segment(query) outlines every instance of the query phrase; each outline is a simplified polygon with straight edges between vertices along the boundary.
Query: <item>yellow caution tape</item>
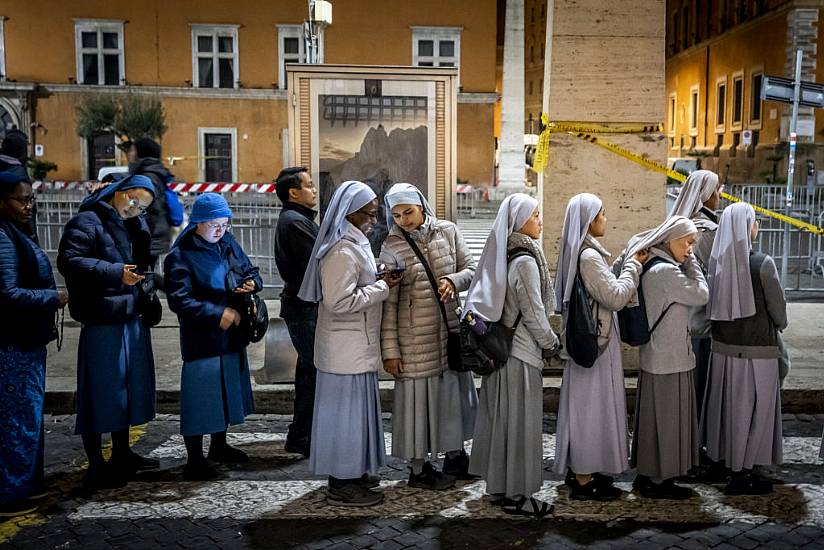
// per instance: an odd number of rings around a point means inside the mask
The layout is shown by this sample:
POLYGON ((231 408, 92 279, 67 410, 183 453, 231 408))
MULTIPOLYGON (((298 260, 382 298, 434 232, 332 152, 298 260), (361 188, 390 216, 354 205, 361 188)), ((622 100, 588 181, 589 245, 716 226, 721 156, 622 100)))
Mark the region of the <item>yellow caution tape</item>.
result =
POLYGON ((544 171, 548 163, 548 153, 550 137, 550 125, 548 122, 548 118, 546 113, 542 113, 541 117, 541 121, 544 128, 541 132, 533 159, 533 170, 540 173, 544 171))
MULTIPOLYGON (((686 182, 687 176, 668 168, 664 165, 605 141, 589 133, 568 131, 569 134, 603 148, 640 165, 650 170, 664 174, 669 177, 682 183, 686 182)), ((811 233, 820 235, 824 234, 824 228, 800 220, 750 203, 757 212, 811 233)), ((747 202, 742 199, 722 192, 721 197, 734 202, 747 202)))
MULTIPOLYGON (((659 124, 650 125, 638 124, 625 124, 607 125, 595 123, 572 121, 553 121, 547 125, 554 131, 559 131, 590 134, 630 134, 653 133, 661 133, 663 130, 663 125, 659 124)), ((545 115, 541 115, 543 120, 545 115)))

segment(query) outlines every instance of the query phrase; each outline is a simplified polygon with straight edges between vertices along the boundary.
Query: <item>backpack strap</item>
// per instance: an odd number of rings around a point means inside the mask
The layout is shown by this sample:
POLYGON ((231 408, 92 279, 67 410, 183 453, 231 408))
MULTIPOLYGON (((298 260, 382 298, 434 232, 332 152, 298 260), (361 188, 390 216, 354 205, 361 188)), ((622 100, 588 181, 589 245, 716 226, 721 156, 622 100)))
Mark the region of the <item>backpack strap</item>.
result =
MULTIPOLYGON (((523 256, 527 256, 531 257, 537 261, 532 253, 527 249, 522 247, 518 247, 512 249, 507 252, 507 266, 515 259, 523 256)), ((519 310, 515 323, 511 329, 514 333, 517 329, 521 321, 523 316, 522 311, 519 310)))
MULTIPOLYGON (((651 258, 644 264, 641 276, 645 275, 654 265, 665 262, 667 261, 659 256, 655 256, 651 258)), ((649 329, 649 335, 651 336, 666 314, 669 310, 676 302, 670 302, 665 308, 653 325, 649 329)), ((639 282, 639 288, 640 286, 640 280, 639 282)))

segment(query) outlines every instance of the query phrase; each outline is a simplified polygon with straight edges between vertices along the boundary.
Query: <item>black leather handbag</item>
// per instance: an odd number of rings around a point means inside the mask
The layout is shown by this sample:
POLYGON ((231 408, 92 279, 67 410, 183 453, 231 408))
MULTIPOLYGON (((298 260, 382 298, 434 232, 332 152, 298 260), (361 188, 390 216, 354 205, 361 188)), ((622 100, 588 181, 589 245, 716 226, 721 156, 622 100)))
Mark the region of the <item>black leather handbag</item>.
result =
POLYGON ((446 309, 444 304, 440 299, 437 283, 429 266, 413 239, 405 231, 400 230, 405 239, 423 266, 439 307, 443 321, 446 327, 448 336, 447 343, 447 360, 450 370, 458 372, 466 372, 471 369, 464 365, 461 342, 461 336, 459 332, 450 331, 446 309))
POLYGON ((157 293, 158 285, 156 273, 145 273, 146 277, 138 285, 138 295, 136 305, 137 311, 144 326, 151 328, 156 326, 162 321, 162 305, 157 293))
POLYGON ((597 359, 599 352, 597 339, 598 335, 597 317, 594 316, 584 284, 580 275, 580 255, 577 263, 579 268, 574 279, 568 307, 566 326, 566 346, 567 352, 577 365, 587 368, 591 368, 597 359))
POLYGON ((264 300, 256 293, 243 294, 243 305, 240 312, 241 316, 241 322, 240 327, 247 340, 252 343, 261 341, 267 332, 269 320, 268 315, 268 310, 264 300))

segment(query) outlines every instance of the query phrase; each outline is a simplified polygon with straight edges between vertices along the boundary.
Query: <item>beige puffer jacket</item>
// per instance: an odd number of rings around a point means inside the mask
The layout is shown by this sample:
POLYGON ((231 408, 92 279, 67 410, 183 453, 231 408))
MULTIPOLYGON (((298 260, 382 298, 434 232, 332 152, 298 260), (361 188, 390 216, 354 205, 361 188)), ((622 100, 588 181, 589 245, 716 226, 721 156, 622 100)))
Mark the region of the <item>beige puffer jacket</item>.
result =
MULTIPOLYGON (((407 267, 401 283, 390 291, 389 298, 384 302, 381 333, 382 355, 384 360, 401 358, 404 370, 396 378, 405 379, 424 378, 439 374, 448 368, 447 359, 447 333, 435 295, 422 265, 404 238, 399 227, 394 224, 383 245, 379 261, 392 268, 400 262, 407 267)), ((420 229, 410 234, 427 260, 436 280, 447 277, 460 293, 469 287, 475 270, 475 262, 458 229, 452 222, 428 218, 420 229)), ((454 332, 459 328, 456 313, 457 301, 453 301, 445 305, 451 328, 454 332)))

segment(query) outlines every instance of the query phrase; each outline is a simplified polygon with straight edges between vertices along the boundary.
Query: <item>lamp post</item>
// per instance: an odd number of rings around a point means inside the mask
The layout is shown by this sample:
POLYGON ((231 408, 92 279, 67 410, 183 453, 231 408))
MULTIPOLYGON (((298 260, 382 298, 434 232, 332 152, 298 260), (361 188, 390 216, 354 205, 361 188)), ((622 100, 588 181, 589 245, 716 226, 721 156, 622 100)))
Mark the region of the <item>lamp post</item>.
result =
POLYGON ((304 39, 306 56, 305 62, 309 64, 316 64, 323 63, 323 49, 319 47, 322 39, 321 32, 332 23, 332 3, 326 0, 308 0, 309 17, 304 23, 304 39))

